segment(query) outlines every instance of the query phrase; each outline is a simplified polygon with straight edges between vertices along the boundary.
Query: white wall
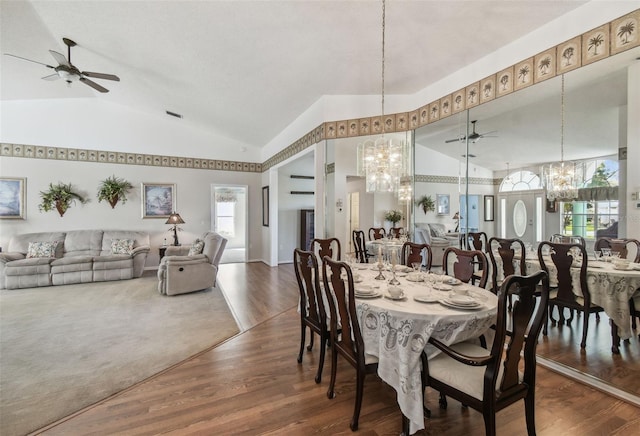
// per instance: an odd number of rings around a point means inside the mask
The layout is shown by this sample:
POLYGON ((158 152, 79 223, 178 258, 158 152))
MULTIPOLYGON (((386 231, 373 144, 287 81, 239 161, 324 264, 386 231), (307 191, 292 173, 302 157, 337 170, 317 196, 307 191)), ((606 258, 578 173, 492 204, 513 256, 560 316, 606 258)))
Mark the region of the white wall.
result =
MULTIPOLYGON (((171 242, 171 234, 165 219, 142 219, 141 195, 140 190, 141 183, 176 183, 176 209, 187 223, 180 226, 183 230, 178 235, 180 242, 187 245, 210 228, 211 216, 211 184, 248 184, 249 210, 261 210, 260 173, 249 173, 113 164, 4 157, 0 157, 0 174, 4 177, 26 177, 26 220, 0 220, 0 246, 6 247, 12 235, 33 232, 85 229, 116 229, 141 230, 149 233, 152 249, 145 267, 156 268, 158 263, 158 248, 166 237, 171 242), (70 183, 91 201, 86 204, 75 203, 61 218, 56 212, 39 212, 38 207, 40 200, 39 192, 47 189, 49 183, 70 183), (124 204, 118 203, 113 210, 105 201, 98 203, 96 196, 99 182, 112 175, 126 179, 134 185, 134 189, 128 196, 128 201, 124 204)), ((249 213, 249 260, 262 260, 261 214, 249 213)))

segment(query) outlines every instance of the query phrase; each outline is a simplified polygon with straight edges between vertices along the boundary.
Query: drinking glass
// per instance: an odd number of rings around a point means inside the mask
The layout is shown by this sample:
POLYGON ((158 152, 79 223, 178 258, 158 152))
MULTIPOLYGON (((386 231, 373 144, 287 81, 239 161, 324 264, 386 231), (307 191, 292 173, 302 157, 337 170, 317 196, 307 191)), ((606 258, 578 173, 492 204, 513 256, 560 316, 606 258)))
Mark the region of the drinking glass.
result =
POLYGON ((421 265, 421 263, 419 262, 412 262, 412 266, 414 270, 414 272, 418 273, 421 265))
POLYGON ((594 259, 597 261, 599 261, 601 257, 602 254, 600 250, 596 250, 592 253, 594 254, 594 259))

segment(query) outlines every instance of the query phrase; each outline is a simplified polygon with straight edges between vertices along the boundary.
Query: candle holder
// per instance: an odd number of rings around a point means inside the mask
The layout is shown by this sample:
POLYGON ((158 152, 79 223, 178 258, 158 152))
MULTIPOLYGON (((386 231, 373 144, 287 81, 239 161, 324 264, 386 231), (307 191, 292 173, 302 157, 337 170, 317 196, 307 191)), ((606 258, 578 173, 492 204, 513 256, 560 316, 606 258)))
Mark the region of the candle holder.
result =
POLYGON ((390 285, 398 285, 401 283, 397 280, 396 275, 396 267, 394 264, 391 269, 393 275, 392 279, 388 282, 390 285))
POLYGON ((386 278, 383 274, 382 272, 384 267, 382 260, 382 256, 379 256, 379 260, 378 261, 377 266, 379 273, 375 278, 375 280, 386 280, 386 278))

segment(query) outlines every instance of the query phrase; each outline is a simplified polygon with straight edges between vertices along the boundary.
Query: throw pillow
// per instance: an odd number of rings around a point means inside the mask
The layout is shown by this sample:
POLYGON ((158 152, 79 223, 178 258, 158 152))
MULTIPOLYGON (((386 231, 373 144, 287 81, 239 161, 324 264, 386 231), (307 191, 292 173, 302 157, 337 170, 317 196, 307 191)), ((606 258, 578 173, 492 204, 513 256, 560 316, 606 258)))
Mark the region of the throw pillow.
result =
POLYGON ((112 254, 124 254, 131 255, 133 251, 133 247, 134 241, 131 239, 113 239, 111 245, 111 250, 112 254))
POLYGON ((29 242, 26 258, 55 258, 55 251, 59 241, 43 241, 41 242, 29 242))
POLYGON ((203 252, 204 246, 204 241, 200 240, 201 239, 196 239, 192 245, 188 253, 188 256, 192 256, 201 254, 203 252))
POLYGON ((446 236, 444 229, 443 229, 439 227, 432 227, 433 232, 435 237, 440 237, 442 238, 446 236))

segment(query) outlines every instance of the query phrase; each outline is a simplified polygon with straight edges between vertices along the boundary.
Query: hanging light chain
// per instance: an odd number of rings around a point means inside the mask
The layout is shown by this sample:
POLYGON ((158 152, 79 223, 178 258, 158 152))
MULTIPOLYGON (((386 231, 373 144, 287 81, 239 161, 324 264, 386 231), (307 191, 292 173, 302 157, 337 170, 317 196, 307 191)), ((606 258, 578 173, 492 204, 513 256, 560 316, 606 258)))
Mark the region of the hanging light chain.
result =
MULTIPOLYGON (((381 78, 382 76, 381 93, 381 101, 382 117, 384 117, 385 89, 385 29, 385 19, 386 15, 385 0, 382 0, 382 61, 381 65, 382 67, 382 71, 381 78)), ((384 133, 384 127, 383 130, 384 133)))
POLYGON ((565 77, 562 73, 561 80, 561 145, 560 143, 561 149, 561 163, 565 162, 564 161, 564 137, 565 115, 565 77))

